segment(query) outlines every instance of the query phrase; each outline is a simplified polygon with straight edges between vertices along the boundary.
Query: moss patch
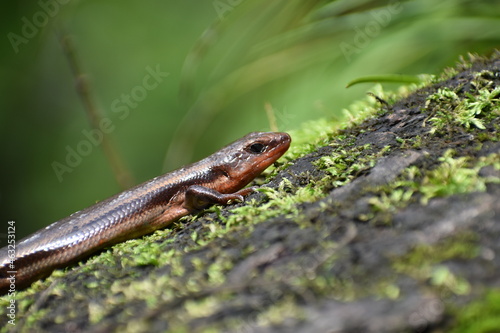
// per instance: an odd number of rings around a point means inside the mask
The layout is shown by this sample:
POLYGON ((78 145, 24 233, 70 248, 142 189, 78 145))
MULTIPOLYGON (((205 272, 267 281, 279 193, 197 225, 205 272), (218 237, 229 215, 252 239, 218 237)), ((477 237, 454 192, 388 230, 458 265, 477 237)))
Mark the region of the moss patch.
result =
POLYGON ((462 308, 457 308, 453 311, 455 316, 456 320, 450 329, 450 333, 488 333, 497 332, 500 325, 500 290, 496 289, 490 289, 475 301, 462 308))

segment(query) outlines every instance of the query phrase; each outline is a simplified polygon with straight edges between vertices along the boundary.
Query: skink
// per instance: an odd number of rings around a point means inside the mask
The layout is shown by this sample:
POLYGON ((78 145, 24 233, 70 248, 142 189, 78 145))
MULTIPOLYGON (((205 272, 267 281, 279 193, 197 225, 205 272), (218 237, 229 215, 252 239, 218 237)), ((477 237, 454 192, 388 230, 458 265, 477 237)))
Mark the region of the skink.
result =
POLYGON ((225 205, 233 201, 242 201, 244 196, 251 192, 252 188, 241 189, 285 153, 289 146, 292 138, 286 133, 266 132, 254 132, 228 145, 205 159, 153 179, 109 198, 54 223, 19 241, 15 247, 5 247, 0 250, 0 294, 12 293, 28 286, 33 282, 50 274, 54 269, 63 267, 107 246, 129 239, 138 237, 164 227, 183 216, 206 207, 211 204, 220 204, 225 205))

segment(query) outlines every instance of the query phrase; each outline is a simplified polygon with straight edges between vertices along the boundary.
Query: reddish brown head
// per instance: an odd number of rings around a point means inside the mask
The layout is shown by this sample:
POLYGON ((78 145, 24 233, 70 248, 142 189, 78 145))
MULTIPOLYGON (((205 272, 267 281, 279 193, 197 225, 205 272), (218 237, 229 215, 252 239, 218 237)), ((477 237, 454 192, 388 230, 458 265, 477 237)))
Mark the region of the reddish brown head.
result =
POLYGON ((289 134, 278 132, 252 132, 240 139, 226 146, 211 156, 215 162, 212 167, 219 170, 224 173, 227 178, 228 185, 225 191, 233 191, 241 188, 245 186, 286 152, 290 146, 291 138, 289 134))

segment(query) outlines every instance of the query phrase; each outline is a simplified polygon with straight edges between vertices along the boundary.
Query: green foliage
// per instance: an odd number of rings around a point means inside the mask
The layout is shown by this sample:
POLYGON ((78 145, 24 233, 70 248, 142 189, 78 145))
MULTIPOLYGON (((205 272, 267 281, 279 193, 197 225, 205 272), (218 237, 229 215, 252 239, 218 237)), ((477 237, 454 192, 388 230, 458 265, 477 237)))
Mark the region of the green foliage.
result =
POLYGON ((457 308, 453 311, 456 316, 456 320, 449 331, 451 333, 491 333, 498 332, 498 328, 500 327, 500 290, 496 289, 486 290, 483 296, 462 308, 457 308))
POLYGON ((416 84, 428 83, 433 77, 430 75, 405 75, 389 74, 384 75, 377 75, 360 77, 353 80, 346 84, 346 88, 362 83, 396 83, 405 84, 418 83, 416 84))

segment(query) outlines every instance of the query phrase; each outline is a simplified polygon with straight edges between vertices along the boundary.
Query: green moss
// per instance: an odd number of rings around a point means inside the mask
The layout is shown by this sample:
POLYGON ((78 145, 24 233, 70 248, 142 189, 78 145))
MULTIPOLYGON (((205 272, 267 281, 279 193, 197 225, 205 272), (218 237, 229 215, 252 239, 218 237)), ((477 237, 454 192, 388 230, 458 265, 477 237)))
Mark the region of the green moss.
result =
POLYGON ((392 268, 397 272, 408 275, 418 280, 423 281, 429 280, 434 287, 442 291, 451 292, 457 295, 467 294, 470 290, 470 286, 467 281, 462 278, 456 276, 445 266, 440 264, 449 260, 466 259, 470 259, 476 257, 479 252, 476 235, 470 232, 463 232, 434 245, 429 245, 425 244, 416 246, 411 252, 401 257, 393 259, 392 268))
POLYGON ((216 297, 207 297, 201 300, 189 300, 184 303, 184 308, 186 315, 190 318, 197 318, 209 316, 215 313, 219 310, 220 306, 219 301, 216 297))
POLYGON ((318 275, 313 277, 309 276, 297 276, 291 279, 290 280, 290 284, 296 292, 305 294, 318 295, 339 301, 348 302, 370 294, 367 289, 354 282, 350 279, 342 279, 334 276, 322 275, 318 275))
POLYGON ((31 311, 29 316, 25 318, 25 322, 23 328, 23 330, 27 332, 31 330, 29 329, 35 326, 34 325, 38 322, 37 321, 45 317, 49 311, 49 309, 39 309, 36 311, 32 312, 31 311))
POLYGON ((482 129, 486 129, 485 123, 500 115, 500 87, 494 87, 492 81, 487 77, 494 77, 494 74, 486 71, 475 74, 475 79, 470 82, 473 87, 472 92, 468 93, 463 96, 459 95, 460 87, 453 90, 449 88, 441 88, 435 93, 428 96, 425 107, 434 114, 429 120, 434 125, 430 133, 439 133, 443 134, 454 126, 460 126, 468 129, 472 126, 482 129))
POLYGON ((444 290, 448 292, 451 292, 456 295, 467 295, 470 291, 471 287, 467 280, 464 279, 455 275, 450 271, 448 267, 438 265, 432 269, 430 278, 430 282, 433 286, 437 287, 441 290, 444 290))
POLYGON ((288 319, 299 320, 304 319, 305 315, 302 308, 299 307, 294 299, 290 296, 289 296, 275 303, 264 311, 259 313, 257 317, 257 321, 258 325, 263 326, 268 326, 277 325, 281 324, 288 319))
POLYGON ((92 325, 99 322, 103 319, 106 312, 104 311, 104 307, 100 304, 96 302, 90 302, 88 305, 89 317, 89 321, 92 325))
POLYGON ((500 289, 490 289, 481 297, 462 308, 457 308, 452 311, 456 319, 449 331, 451 333, 491 333, 498 332, 500 325, 500 289))
POLYGON ((403 207, 407 205, 414 193, 412 189, 399 188, 393 184, 390 184, 380 191, 380 195, 371 197, 368 201, 372 208, 373 214, 365 217, 366 220, 371 219, 372 223, 386 225, 390 225, 392 222, 392 218, 393 214, 403 207))
POLYGON ((265 194, 268 201, 262 204, 255 201, 248 201, 247 205, 233 209, 230 216, 226 218, 222 218, 222 222, 226 225, 225 231, 240 225, 248 226, 256 224, 280 215, 283 215, 289 218, 297 218, 300 212, 298 208, 298 204, 306 202, 311 202, 317 200, 326 194, 321 184, 314 182, 310 182, 306 185, 302 187, 296 187, 291 185, 290 181, 284 179, 276 190, 271 188, 265 187, 260 188, 259 191, 265 194))
POLYGON ((348 150, 339 147, 339 149, 333 152, 328 156, 324 156, 312 164, 317 166, 319 170, 325 171, 330 177, 332 187, 339 187, 351 181, 360 171, 369 167, 370 165, 369 161, 373 160, 373 156, 363 156, 362 154, 369 150, 371 146, 370 144, 365 144, 367 145, 352 148, 348 150))
POLYGON ((457 194, 485 191, 487 183, 500 183, 499 179, 495 177, 483 177, 479 175, 479 170, 484 167, 491 166, 500 171, 500 155, 496 154, 481 157, 475 160, 469 157, 452 157, 456 153, 452 150, 447 150, 443 156, 438 159, 441 163, 433 170, 423 172, 416 166, 410 166, 393 182, 377 189, 377 194, 370 198, 369 202, 372 208, 372 214, 364 216, 363 220, 369 220, 377 224, 390 224, 394 213, 415 201, 416 194, 420 195, 422 204, 427 204, 430 199, 437 197, 444 197, 457 194))
POLYGON ((468 259, 476 257, 478 253, 477 236, 471 232, 462 232, 452 238, 444 240, 441 242, 434 245, 418 245, 408 254, 394 261, 394 268, 399 271, 404 271, 415 267, 419 267, 436 264, 451 259, 459 258, 468 259))
POLYGON ((500 156, 497 154, 492 154, 486 157, 481 157, 477 162, 468 157, 453 158, 454 150, 447 150, 443 156, 438 159, 441 163, 437 168, 426 173, 420 184, 416 185, 414 189, 423 194, 422 203, 426 204, 431 198, 449 196, 455 194, 485 191, 487 183, 499 183, 500 180, 495 178, 488 178, 479 176, 479 171, 483 166, 493 165, 496 169, 500 169, 500 156))
MULTIPOLYGON (((385 111, 383 108, 380 108, 380 104, 375 98, 367 96, 366 98, 353 102, 348 108, 343 110, 343 117, 330 119, 322 118, 304 123, 300 129, 290 131, 293 141, 290 150, 285 154, 284 158, 290 162, 300 157, 317 150, 319 148, 331 144, 334 138, 338 142, 343 142, 346 136, 339 134, 339 130, 351 128, 360 123, 385 111)), ((384 100, 391 102, 409 94, 425 85, 425 83, 420 84, 414 84, 400 87, 397 92, 384 91, 380 84, 374 85, 369 91, 374 95, 384 100)), ((345 141, 342 147, 350 146, 345 141)))
POLYGON ((399 298, 400 294, 400 289, 396 284, 387 282, 383 281, 385 282, 380 283, 377 289, 380 293, 381 298, 386 298, 394 300, 399 298))

